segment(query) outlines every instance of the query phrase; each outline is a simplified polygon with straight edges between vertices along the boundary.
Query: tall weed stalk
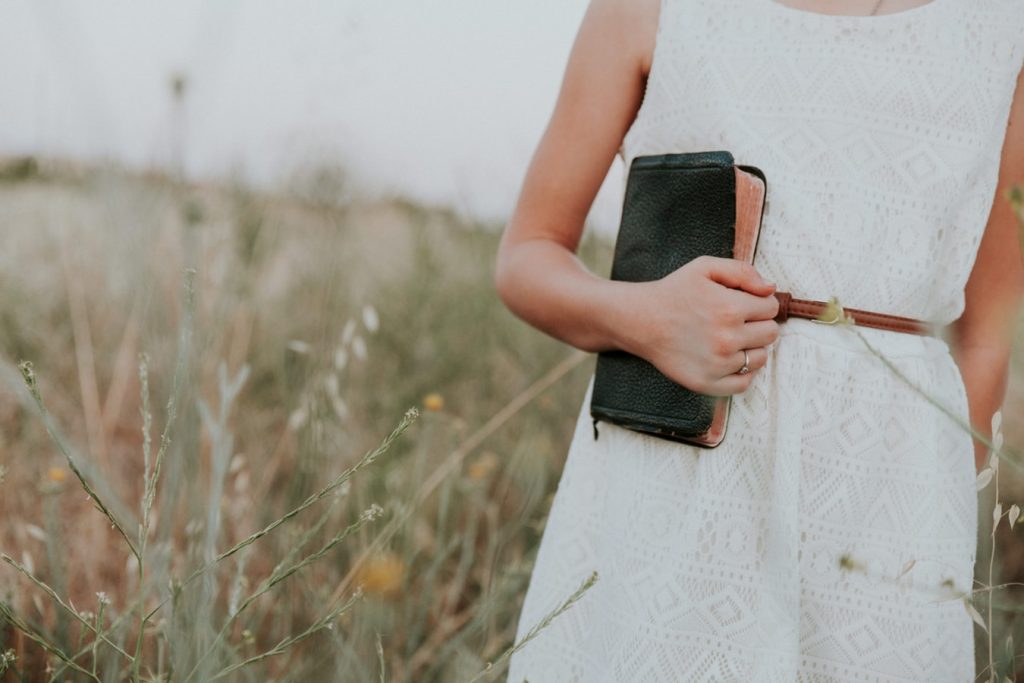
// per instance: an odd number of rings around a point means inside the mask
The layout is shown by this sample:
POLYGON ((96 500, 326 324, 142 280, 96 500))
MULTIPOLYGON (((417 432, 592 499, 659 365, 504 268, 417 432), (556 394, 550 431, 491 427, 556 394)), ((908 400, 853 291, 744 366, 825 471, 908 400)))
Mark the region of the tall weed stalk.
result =
MULTIPOLYGON (((125 610, 108 624, 105 619, 113 601, 104 593, 97 593, 98 606, 96 616, 80 611, 24 564, 1 552, 0 559, 78 623, 83 634, 73 651, 59 645, 52 636, 20 616, 11 605, 0 601, 0 612, 7 623, 52 656, 57 663, 49 669, 55 681, 69 670, 96 682, 125 676, 134 683, 146 680, 218 680, 255 663, 283 655, 313 635, 333 628, 336 620, 350 610, 363 594, 359 587, 346 599, 328 602, 308 627, 284 638, 267 650, 240 659, 233 649, 219 646, 245 609, 285 581, 325 557, 355 531, 383 515, 385 510, 375 503, 313 552, 302 555, 300 547, 328 521, 325 515, 310 529, 303 543, 293 549, 261 584, 229 612, 213 642, 202 641, 190 654, 173 652, 181 643, 169 641, 166 626, 151 629, 152 620, 169 607, 173 618, 197 626, 216 621, 216 569, 226 560, 285 525, 298 525, 298 516, 342 487, 360 470, 373 464, 418 417, 418 410, 410 408, 393 432, 376 448, 294 508, 228 549, 218 552, 221 499, 233 441, 227 422, 230 411, 250 371, 247 366, 229 380, 225 365, 220 365, 218 413, 200 399, 199 408, 204 427, 212 439, 212 472, 201 566, 161 590, 147 573, 148 543, 153 531, 153 507, 160 490, 160 476, 174 431, 184 369, 190 352, 194 310, 193 271, 185 278, 185 304, 174 376, 166 410, 165 423, 156 455, 151 461, 149 393, 149 360, 144 354, 139 358, 144 485, 137 533, 129 533, 127 524, 116 516, 86 476, 54 424, 43 397, 34 365, 26 361, 19 365, 24 384, 47 431, 83 490, 128 548, 137 574, 137 593, 125 610), (200 581, 204 609, 186 615, 172 614, 183 596, 200 581), (188 671, 175 670, 174 664, 189 663, 188 671), (147 647, 147 641, 160 641, 161 648, 147 647), (130 651, 123 645, 130 638, 134 643, 130 651), (129 628, 131 614, 135 614, 135 625, 129 628), (100 651, 110 656, 101 661, 100 651)), ((5 672, 15 661, 14 654, 5 650, 2 661, 5 672)))

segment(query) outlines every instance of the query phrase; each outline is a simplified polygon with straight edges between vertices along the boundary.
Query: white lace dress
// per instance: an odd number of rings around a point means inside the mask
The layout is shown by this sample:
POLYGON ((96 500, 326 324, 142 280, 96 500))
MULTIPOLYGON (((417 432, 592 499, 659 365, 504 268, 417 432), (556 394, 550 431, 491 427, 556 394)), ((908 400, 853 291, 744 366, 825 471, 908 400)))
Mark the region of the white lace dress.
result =
MULTIPOLYGON (((973 681, 973 623, 960 600, 939 600, 971 588, 976 548, 977 506, 972 439, 951 418, 899 379, 850 330, 790 318, 748 391, 735 396, 725 442, 713 451, 669 442, 601 423, 594 439, 587 390, 520 616, 517 641, 597 570, 597 584, 510 660, 509 683, 633 681, 973 681)), ((794 297, 823 300, 834 294, 844 305, 949 324, 963 313, 963 293, 993 201, 1000 155, 1017 74, 1024 63, 1024 0, 941 0, 893 14, 862 17, 815 14, 765 0, 663 0, 653 64, 642 109, 620 148, 627 166, 635 155, 722 149, 766 171, 770 201, 754 266, 794 297)), ((856 329, 918 387, 966 421, 969 412, 962 377, 946 343, 937 338, 863 327, 856 329)))

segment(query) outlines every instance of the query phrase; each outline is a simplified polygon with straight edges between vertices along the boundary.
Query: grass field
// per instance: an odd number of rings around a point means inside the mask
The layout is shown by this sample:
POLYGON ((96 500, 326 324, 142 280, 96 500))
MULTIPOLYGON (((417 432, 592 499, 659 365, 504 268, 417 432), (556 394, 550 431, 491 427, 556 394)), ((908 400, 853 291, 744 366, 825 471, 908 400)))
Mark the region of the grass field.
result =
MULTIPOLYGON (((260 195, 241 187, 183 186, 164 177, 132 175, 115 169, 32 166, 6 171, 0 184, 0 487, 0 680, 471 681, 512 645, 518 611, 593 359, 535 331, 505 310, 492 288, 492 269, 500 225, 477 225, 449 211, 399 200, 334 204, 339 177, 321 176, 286 196, 260 195), (69 457, 94 492, 87 497, 69 457), (23 379, 30 372, 38 398, 23 379)), ((979 538, 978 578, 986 585, 1020 581, 1024 557, 1016 532, 1004 520, 996 530, 996 564, 989 575, 989 528, 979 538)), ((999 589, 992 614, 993 658, 1005 668, 1015 655, 1017 588, 999 589)), ((1007 447, 1021 444, 1019 348, 1003 419, 1007 447)), ((1004 465, 999 474, 999 500, 1004 517, 1024 492, 1019 475, 1004 465)), ((612 245, 587 236, 580 254, 593 271, 607 274, 612 245)), ((982 490, 983 524, 990 524, 995 485, 982 490)), ((979 667, 989 663, 988 635, 978 627, 979 667)), ((987 629, 989 604, 983 591, 974 602, 987 629)), ((500 679, 500 663, 480 680, 500 679)))

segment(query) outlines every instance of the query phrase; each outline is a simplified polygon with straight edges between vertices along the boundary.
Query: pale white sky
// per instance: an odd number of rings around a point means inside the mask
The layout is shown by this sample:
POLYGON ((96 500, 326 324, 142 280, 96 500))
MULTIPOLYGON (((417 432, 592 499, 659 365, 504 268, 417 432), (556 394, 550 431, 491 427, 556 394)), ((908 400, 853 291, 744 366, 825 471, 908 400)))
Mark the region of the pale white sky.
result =
MULTIPOLYGON (((492 219, 508 217, 529 158, 552 109, 570 46, 588 2, 584 0, 232 0, 4 0, 0 12, 0 154, 35 153, 84 159, 111 158, 136 167, 169 164, 176 129, 182 133, 186 169, 195 177, 220 177, 241 170, 250 182, 263 185, 279 184, 301 164, 340 162, 357 174, 360 183, 370 193, 392 190, 492 219), (186 73, 189 85, 182 126, 175 124, 168 83, 174 72, 186 73)), ((593 226, 605 232, 617 224, 623 170, 616 165, 592 212, 593 226)))

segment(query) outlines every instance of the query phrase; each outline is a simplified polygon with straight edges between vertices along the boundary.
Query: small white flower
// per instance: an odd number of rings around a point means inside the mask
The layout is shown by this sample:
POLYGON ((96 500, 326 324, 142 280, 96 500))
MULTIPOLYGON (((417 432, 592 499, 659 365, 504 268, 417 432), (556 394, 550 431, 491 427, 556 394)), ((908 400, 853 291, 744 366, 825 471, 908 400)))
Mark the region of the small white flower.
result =
POLYGON ((304 425, 308 418, 308 413, 304 407, 300 407, 292 412, 289 417, 288 424, 290 430, 296 431, 304 425))
POLYGON ((287 343, 287 348, 295 353, 304 354, 308 354, 311 352, 312 348, 310 344, 304 341, 298 340, 292 340, 287 343))
POLYGON ((101 591, 95 594, 99 603, 102 605, 108 606, 112 603, 109 597, 105 592, 101 591))
POLYGON ((345 324, 342 331, 341 340, 342 345, 346 345, 350 343, 356 331, 356 322, 352 319, 348 319, 345 324))
POLYGON ((244 467, 245 463, 245 456, 241 454, 235 454, 232 459, 229 468, 229 472, 233 474, 236 473, 244 467))
POLYGON ((353 339, 352 346, 353 352, 359 360, 365 360, 367 356, 367 350, 365 342, 361 336, 358 336, 353 339))
POLYGON ((379 318, 377 312, 373 306, 368 304, 363 307, 362 314, 364 324, 367 330, 372 333, 376 332, 379 328, 379 318))
POLYGON ((332 407, 336 415, 339 419, 344 420, 348 418, 350 413, 347 404, 340 397, 331 400, 332 407))
POLYGON ((333 374, 329 374, 324 379, 324 383, 328 396, 334 399, 338 398, 340 395, 339 388, 339 380, 337 375, 333 374))
POLYGON ((378 504, 374 503, 360 515, 364 521, 371 521, 381 516, 384 511, 378 504))

